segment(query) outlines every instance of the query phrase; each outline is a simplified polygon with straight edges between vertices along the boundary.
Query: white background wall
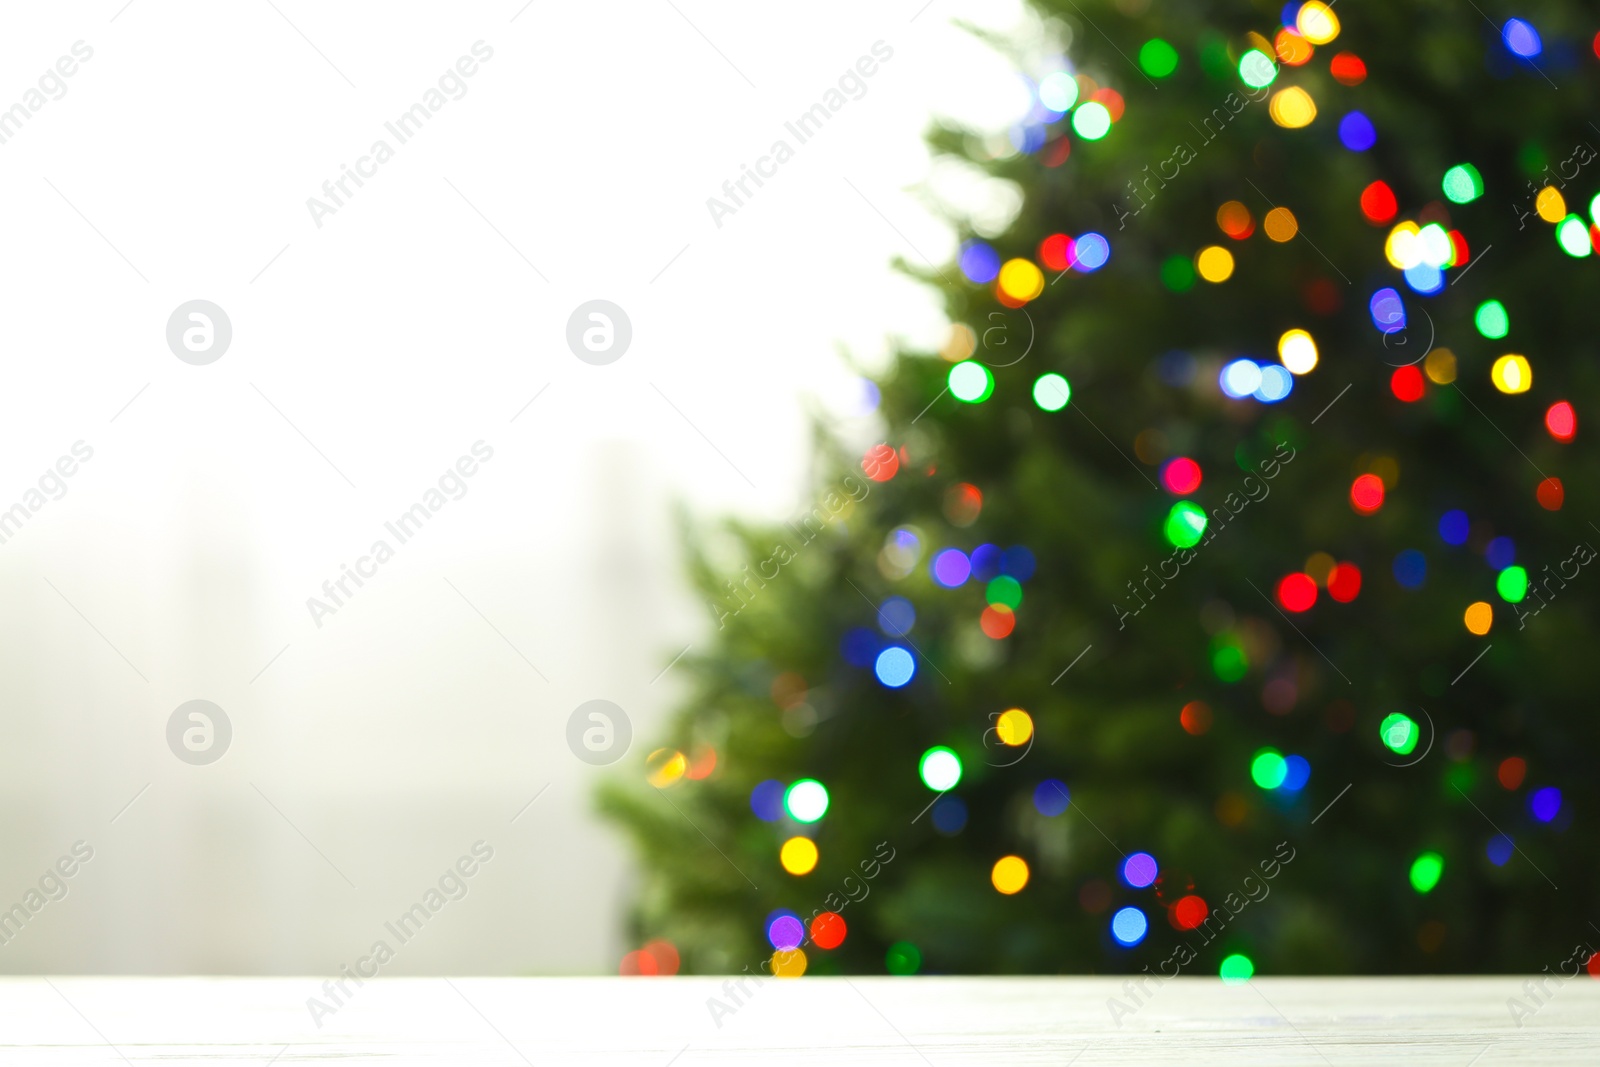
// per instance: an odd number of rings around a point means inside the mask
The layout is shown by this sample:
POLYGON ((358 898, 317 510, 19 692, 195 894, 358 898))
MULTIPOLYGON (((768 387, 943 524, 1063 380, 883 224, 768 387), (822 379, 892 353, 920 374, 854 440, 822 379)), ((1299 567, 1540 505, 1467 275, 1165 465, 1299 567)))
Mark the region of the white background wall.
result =
POLYGON ((496 857, 395 961, 392 972, 610 972, 616 967, 628 861, 620 840, 589 811, 597 774, 638 772, 648 739, 678 691, 660 671, 706 624, 680 579, 667 508, 683 498, 699 513, 788 514, 804 503, 807 395, 834 418, 849 412, 852 380, 839 352, 874 367, 895 335, 936 347, 944 324, 928 293, 890 271, 894 256, 948 262, 954 239, 929 208, 923 130, 934 113, 1001 128, 1020 100, 1007 63, 951 25, 958 16, 1005 29, 1022 18, 1017 3, 953 0, 756 5, 711 0, 317 5, 298 0, 100 0, 74 5, 7 5, 0 15, 0 108, 18 100, 79 39, 95 54, 0 150, 0 194, 8 210, 0 257, 0 510, 81 439, 95 455, 0 553, 0 907, 17 900, 79 838, 95 856, 0 954, 0 972, 329 972, 354 958, 478 838, 496 857), (468 487, 320 630, 304 604, 480 438, 496 450, 468 487), (750 203, 717 229, 704 204, 881 38, 895 57, 750 203), (480 38, 495 57, 320 230, 304 202, 355 158, 480 38), (595 696, 617 701, 634 717, 634 757, 607 773, 579 764, 563 743, 570 710, 595 696), (568 313, 594 296, 620 303, 634 323, 631 351, 607 368, 579 363, 562 343, 568 313), (171 710, 194 697, 216 701, 233 720, 233 747, 208 768, 178 762, 163 739, 171 710), (216 301, 234 324, 231 350, 205 368, 179 362, 164 343, 168 314, 193 297, 216 301))

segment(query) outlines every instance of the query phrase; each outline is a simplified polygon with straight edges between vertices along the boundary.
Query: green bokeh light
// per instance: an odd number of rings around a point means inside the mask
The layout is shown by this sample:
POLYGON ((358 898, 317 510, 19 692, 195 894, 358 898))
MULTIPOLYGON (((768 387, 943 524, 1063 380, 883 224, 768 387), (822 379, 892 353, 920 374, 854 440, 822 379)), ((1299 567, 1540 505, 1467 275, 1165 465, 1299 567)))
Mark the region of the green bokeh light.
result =
POLYGON ((1251 776, 1256 785, 1265 790, 1277 789, 1287 777, 1287 763, 1283 756, 1273 748, 1263 748, 1256 753, 1251 762, 1251 776))
POLYGON ((1438 853, 1430 851, 1423 853, 1417 857, 1410 868, 1409 877, 1413 889, 1420 894, 1427 894, 1440 882, 1444 867, 1443 857, 1438 853))
POLYGON ((1483 195, 1484 187, 1481 176, 1475 167, 1468 163, 1464 163, 1451 167, 1445 174, 1442 181, 1442 190, 1447 198, 1456 204, 1466 204, 1483 195))
POLYGON ((907 976, 916 974, 920 969, 922 961, 921 953, 914 944, 902 941, 892 944, 886 952, 885 962, 886 968, 890 974, 898 976, 907 976))
POLYGON ((1079 106, 1072 114, 1072 125, 1075 132, 1085 140, 1096 141, 1106 136, 1111 127, 1112 122, 1109 110, 1100 102, 1092 100, 1079 106))
POLYGON ((1254 975, 1254 968, 1253 963, 1248 956, 1235 953, 1224 958, 1219 967, 1219 974, 1223 982, 1227 984, 1239 984, 1249 980, 1254 975))
POLYGON ((1213 670, 1219 680, 1229 683, 1237 682, 1244 678, 1248 670, 1248 660, 1243 649, 1234 639, 1225 638, 1214 641, 1211 656, 1213 670))
POLYGON ((1049 412, 1059 411, 1068 404, 1071 394, 1070 383, 1061 374, 1048 373, 1039 377, 1034 384, 1032 392, 1033 400, 1040 409, 1049 412))
POLYGON ((1207 527, 1208 518, 1204 510, 1190 501, 1179 501, 1172 506, 1164 523, 1164 534, 1169 543, 1178 549, 1190 548, 1200 541, 1207 527))
POLYGON ((1022 585, 1013 577, 1002 575, 991 580, 987 585, 985 591, 986 602, 992 605, 1001 603, 1014 610, 1020 605, 1023 599, 1022 585))
POLYGON ((966 403, 981 403, 992 395, 994 387, 994 379, 988 368, 974 360, 967 360, 956 364, 950 369, 947 380, 950 392, 956 399, 966 403))
POLYGON ((1569 214, 1558 226, 1556 232, 1557 239, 1563 251, 1575 258, 1583 258, 1589 256, 1593 250, 1588 227, 1579 215, 1569 214))
POLYGON ((1497 300, 1488 300, 1479 305, 1475 312, 1474 323, 1479 333, 1487 339, 1502 339, 1509 333, 1509 316, 1503 304, 1497 300))
POLYGON ((1185 292, 1192 288, 1196 281, 1196 275, 1191 259, 1185 256, 1175 255, 1164 260, 1160 269, 1160 277, 1163 284, 1168 290, 1177 293, 1185 292))
POLYGON ((1255 89, 1265 88, 1275 80, 1278 70, 1276 64, 1264 53, 1257 49, 1250 49, 1240 58, 1238 70, 1241 79, 1248 86, 1255 89))
POLYGON ((1399 755, 1409 755, 1418 744, 1420 733, 1419 725, 1408 716, 1402 713, 1390 713, 1380 724, 1380 738, 1387 748, 1399 755))
POLYGON ((799 822, 806 823, 815 823, 825 815, 830 803, 830 797, 824 785, 813 779, 801 779, 790 785, 784 793, 784 808, 789 816, 799 822))
POLYGON ((962 776, 962 764, 956 753, 946 746, 934 746, 925 751, 919 760, 919 774, 923 782, 929 789, 942 793, 954 788, 959 782, 962 776))
POLYGON ((1526 570, 1520 566, 1513 565, 1502 570, 1497 577, 1496 588, 1499 595, 1508 603, 1519 603, 1525 598, 1528 588, 1528 579, 1526 570))
POLYGON ((1140 67, 1145 73, 1154 78, 1164 78, 1173 73, 1178 66, 1179 58, 1177 51, 1165 40, 1158 38, 1152 38, 1141 47, 1138 58, 1140 67))

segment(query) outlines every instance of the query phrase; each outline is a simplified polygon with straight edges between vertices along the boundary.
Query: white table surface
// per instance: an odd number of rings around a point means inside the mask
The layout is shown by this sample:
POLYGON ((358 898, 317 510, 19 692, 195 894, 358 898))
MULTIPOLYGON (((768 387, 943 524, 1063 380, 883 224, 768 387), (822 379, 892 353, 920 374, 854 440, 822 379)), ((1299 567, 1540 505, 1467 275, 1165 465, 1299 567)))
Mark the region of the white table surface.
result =
POLYGON ((677 1065, 889 1064, 933 1067, 978 1064, 1133 1067, 1137 1065, 1415 1064, 1448 1066, 1600 1064, 1600 981, 1584 976, 1569 981, 1547 980, 1541 1006, 1523 989, 1523 977, 1392 979, 1261 978, 1230 987, 1208 977, 1149 984, 1140 1007, 1115 978, 875 978, 768 981, 717 1025, 706 1002, 713 996, 733 1007, 717 979, 528 978, 381 979, 367 982, 317 1027, 305 1001, 321 994, 321 978, 0 978, 0 1063, 45 1067, 72 1064, 244 1064, 677 1065), (1111 996, 1138 1010, 1115 1021, 1107 1003, 1111 996), (1514 1020, 1510 997, 1534 1013, 1514 1020))

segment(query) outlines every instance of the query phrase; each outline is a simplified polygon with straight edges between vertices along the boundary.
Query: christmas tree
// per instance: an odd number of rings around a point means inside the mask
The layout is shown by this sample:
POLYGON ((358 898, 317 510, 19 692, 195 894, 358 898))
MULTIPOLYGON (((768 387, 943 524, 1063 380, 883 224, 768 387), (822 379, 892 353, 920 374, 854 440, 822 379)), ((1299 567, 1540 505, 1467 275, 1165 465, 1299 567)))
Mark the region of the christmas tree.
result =
POLYGON ((953 325, 943 352, 902 351, 879 379, 882 442, 860 453, 823 434, 813 508, 789 524, 731 526, 744 561, 692 560, 715 635, 683 660, 694 688, 667 737, 633 755, 602 801, 636 840, 644 871, 627 971, 830 973, 1136 972, 1202 974, 1592 970, 1600 854, 1593 847, 1598 724, 1589 702, 1600 583, 1592 494, 1600 475, 1581 423, 1600 395, 1596 369, 1600 19, 1575 4, 1529 2, 1515 19, 1450 0, 1371 4, 1039 0, 1049 47, 1018 48, 1035 102, 1008 139, 939 127, 931 143, 1023 191, 1023 207, 1001 234, 964 231, 957 261, 931 272, 953 325))

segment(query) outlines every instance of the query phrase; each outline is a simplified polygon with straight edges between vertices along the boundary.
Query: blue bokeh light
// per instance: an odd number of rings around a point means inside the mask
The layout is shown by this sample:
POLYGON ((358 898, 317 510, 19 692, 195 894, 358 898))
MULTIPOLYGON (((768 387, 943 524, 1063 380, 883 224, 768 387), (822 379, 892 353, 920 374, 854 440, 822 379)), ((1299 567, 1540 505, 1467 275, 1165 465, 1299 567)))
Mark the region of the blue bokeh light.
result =
POLYGON ((900 645, 891 645, 883 650, 878 656, 874 665, 874 671, 880 683, 890 688, 900 688, 911 682, 916 670, 915 660, 910 651, 900 645))
POLYGON ((1361 111, 1352 111, 1343 117, 1339 125, 1338 132, 1342 144, 1349 150, 1355 152, 1364 152, 1372 148, 1376 141, 1376 131, 1370 120, 1361 111))
POLYGON ((1111 922, 1111 934, 1119 945, 1130 948, 1139 944, 1145 937, 1148 931, 1148 920, 1142 911, 1135 907, 1129 906, 1118 910, 1113 916, 1111 922))

